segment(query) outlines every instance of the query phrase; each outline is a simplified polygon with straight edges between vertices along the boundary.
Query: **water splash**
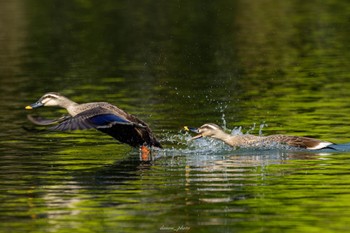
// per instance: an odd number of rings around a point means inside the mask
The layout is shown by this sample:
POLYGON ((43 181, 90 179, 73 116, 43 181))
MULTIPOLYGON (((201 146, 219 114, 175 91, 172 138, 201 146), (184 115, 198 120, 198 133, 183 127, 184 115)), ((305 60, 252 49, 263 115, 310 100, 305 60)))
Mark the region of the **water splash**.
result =
POLYGON ((242 135, 245 133, 242 132, 242 128, 243 127, 239 126, 234 128, 231 130, 231 135, 242 135))
POLYGON ((261 125, 260 123, 259 132, 259 136, 262 136, 263 135, 262 131, 264 127, 268 127, 268 126, 264 121, 261 125))
POLYGON ((191 139, 191 135, 187 132, 180 131, 176 134, 172 134, 167 132, 164 132, 162 136, 163 140, 161 140, 161 143, 166 142, 164 143, 169 143, 176 146, 186 146, 188 145, 188 141, 191 139))
POLYGON ((249 129, 247 130, 246 134, 250 134, 250 132, 254 131, 256 126, 256 123, 253 123, 253 126, 249 129))
POLYGON ((227 123, 225 117, 225 113, 222 113, 222 117, 221 118, 222 122, 222 126, 225 131, 227 128, 227 123))

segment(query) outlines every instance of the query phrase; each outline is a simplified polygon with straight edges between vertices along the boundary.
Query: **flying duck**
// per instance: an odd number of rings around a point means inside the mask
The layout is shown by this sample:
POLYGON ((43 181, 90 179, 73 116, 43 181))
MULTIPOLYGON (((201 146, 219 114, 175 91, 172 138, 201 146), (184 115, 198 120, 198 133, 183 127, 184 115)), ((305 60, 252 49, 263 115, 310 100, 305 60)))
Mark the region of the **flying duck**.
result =
POLYGON ((192 131, 198 134, 191 139, 197 139, 203 137, 209 137, 214 138, 220 140, 233 147, 240 147, 255 146, 262 143, 262 144, 277 143, 287 145, 293 147, 301 148, 310 150, 329 149, 333 149, 331 146, 336 144, 327 141, 323 141, 312 138, 307 137, 293 136, 276 134, 276 135, 265 136, 245 135, 231 135, 227 133, 219 126, 215 124, 211 123, 207 123, 198 128, 191 128, 186 126, 183 128, 187 131, 192 131))
POLYGON ((50 128, 51 130, 64 131, 75 130, 96 129, 111 136, 121 142, 128 144, 133 147, 142 147, 142 146, 163 148, 162 146, 153 134, 149 126, 145 122, 115 106, 106 102, 95 102, 79 104, 56 92, 51 92, 45 94, 36 102, 24 108, 29 110, 44 106, 57 106, 66 109, 70 115, 53 120, 44 119, 40 117, 34 117, 29 114, 28 119, 35 124, 40 125, 55 125, 50 128))

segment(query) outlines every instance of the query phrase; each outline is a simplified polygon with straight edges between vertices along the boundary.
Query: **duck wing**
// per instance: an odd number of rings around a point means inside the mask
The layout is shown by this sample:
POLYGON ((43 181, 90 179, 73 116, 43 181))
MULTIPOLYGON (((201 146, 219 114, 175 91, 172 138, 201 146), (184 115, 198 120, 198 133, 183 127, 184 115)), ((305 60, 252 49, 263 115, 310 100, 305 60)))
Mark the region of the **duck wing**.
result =
POLYGON ((130 145, 136 147, 143 145, 154 146, 162 149, 161 145, 153 134, 149 126, 143 121, 134 116, 127 113, 120 109, 117 109, 114 105, 112 113, 108 112, 112 109, 106 109, 106 114, 96 115, 88 120, 95 125, 97 125, 96 129, 111 136, 119 141, 130 145))
POLYGON ((135 124, 131 122, 123 117, 118 116, 100 107, 97 107, 92 109, 84 111, 80 113, 73 117, 66 118, 57 125, 49 129, 54 130, 62 131, 77 130, 82 130, 96 128, 94 129, 105 128, 109 128, 113 126, 111 125, 117 124, 130 125, 142 127, 142 125, 135 124))
POLYGON ((52 130, 64 131, 75 130, 96 129, 111 136, 121 142, 126 143, 132 146, 139 146, 145 144, 151 146, 155 146, 161 148, 161 145, 154 136, 151 130, 147 124, 141 120, 135 117, 120 110, 120 114, 107 108, 99 107, 95 107, 95 108, 88 110, 82 112, 73 117, 67 118, 56 126, 49 128, 52 130))
POLYGON ((302 148, 312 150, 317 150, 321 149, 330 148, 328 147, 335 144, 327 141, 322 141, 317 139, 306 137, 293 136, 281 135, 272 135, 267 137, 274 141, 281 143, 286 144, 290 146, 302 148))
POLYGON ((107 103, 100 107, 99 113, 103 110, 105 114, 96 115, 89 120, 94 124, 97 125, 96 129, 111 136, 121 142, 126 143, 132 146, 136 147, 142 145, 154 146, 162 149, 161 145, 153 134, 149 126, 143 121, 133 115, 129 114, 113 105, 107 103))
POLYGON ((45 126, 59 123, 64 121, 71 117, 72 116, 63 116, 59 118, 54 119, 50 119, 39 116, 27 115, 28 120, 37 125, 45 126))
POLYGON ((85 121, 83 118, 75 116, 76 117, 71 117, 62 122, 55 126, 51 127, 50 126, 50 130, 59 131, 67 131, 78 130, 82 130, 96 128, 96 127, 89 122, 85 119, 85 121))
POLYGON ((136 147, 144 145, 153 146, 160 148, 162 148, 162 146, 161 145, 153 135, 149 128, 138 128, 131 125, 119 124, 114 124, 110 127, 101 127, 97 128, 98 130, 111 136, 117 140, 123 143, 129 144, 131 146, 136 147))

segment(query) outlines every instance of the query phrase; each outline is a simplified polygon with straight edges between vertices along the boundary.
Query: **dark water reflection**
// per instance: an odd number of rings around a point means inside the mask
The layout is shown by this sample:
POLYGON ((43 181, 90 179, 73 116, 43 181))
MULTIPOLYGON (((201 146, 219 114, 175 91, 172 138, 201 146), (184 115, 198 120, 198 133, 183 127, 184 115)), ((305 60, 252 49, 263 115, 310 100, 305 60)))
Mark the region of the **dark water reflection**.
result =
MULTIPOLYGON (((48 1, 0 1, 0 199, 0 232, 94 232, 186 232, 348 232, 350 185, 349 153, 310 153, 299 151, 261 150, 232 150, 219 143, 208 140, 188 143, 189 136, 179 131, 183 125, 198 126, 206 122, 214 122, 232 129, 242 125, 241 131, 258 134, 262 123, 264 134, 281 133, 309 136, 341 143, 348 142, 350 106, 348 102, 350 85, 349 54, 349 20, 350 4, 346 1, 246 1, 48 1), (79 102, 108 101, 148 121, 167 149, 153 154, 157 158, 151 162, 140 162, 138 151, 117 143, 113 139, 94 131, 59 133, 25 130, 29 125, 23 107, 34 101, 47 91, 58 91, 79 102)), ((46 108, 37 112, 47 117, 58 117, 65 111, 46 108)))

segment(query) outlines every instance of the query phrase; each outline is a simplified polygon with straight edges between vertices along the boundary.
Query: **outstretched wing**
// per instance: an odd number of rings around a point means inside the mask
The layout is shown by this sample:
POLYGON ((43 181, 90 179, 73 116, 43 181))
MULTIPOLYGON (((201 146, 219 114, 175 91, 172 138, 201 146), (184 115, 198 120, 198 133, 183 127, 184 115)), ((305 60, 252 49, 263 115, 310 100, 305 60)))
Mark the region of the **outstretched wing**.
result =
POLYGON ((29 120, 33 123, 37 125, 45 126, 50 125, 56 124, 64 121, 72 117, 70 116, 63 116, 59 118, 53 119, 49 119, 39 116, 27 115, 28 120, 29 120))
POLYGON ((80 113, 75 116, 66 119, 56 126, 49 128, 52 130, 64 131, 75 130, 82 130, 94 128, 97 129, 105 128, 109 128, 116 124, 127 125, 138 127, 145 127, 142 125, 131 122, 123 117, 118 116, 105 109, 100 107, 97 107, 92 109, 84 111, 80 113))
POLYGON ((87 129, 96 128, 96 127, 85 119, 85 120, 79 117, 71 117, 69 118, 57 125, 50 128, 50 130, 63 131, 79 130, 83 130, 87 129))

